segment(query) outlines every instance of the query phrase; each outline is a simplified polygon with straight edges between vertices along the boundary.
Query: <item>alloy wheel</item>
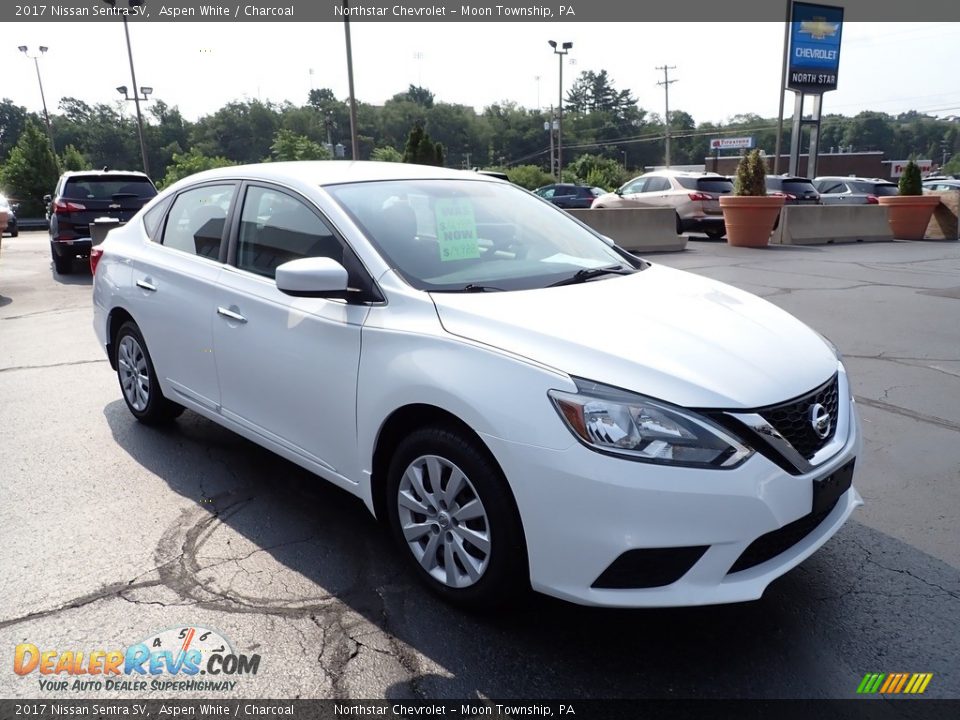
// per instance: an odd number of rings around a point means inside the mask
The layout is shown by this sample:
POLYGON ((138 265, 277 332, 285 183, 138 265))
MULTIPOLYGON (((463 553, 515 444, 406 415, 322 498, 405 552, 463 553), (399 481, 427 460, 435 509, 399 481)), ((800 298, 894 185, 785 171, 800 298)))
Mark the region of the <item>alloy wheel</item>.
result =
POLYGON ((145 354, 139 342, 131 335, 125 335, 118 346, 118 368, 122 390, 126 400, 135 411, 142 412, 146 409, 150 396, 150 377, 145 354))
POLYGON ((447 459, 434 455, 423 455, 409 464, 400 481, 397 497, 400 526, 407 545, 423 569, 433 578, 447 587, 462 588, 472 586, 480 580, 489 565, 491 545, 490 523, 484 506, 475 487, 461 470, 447 459))

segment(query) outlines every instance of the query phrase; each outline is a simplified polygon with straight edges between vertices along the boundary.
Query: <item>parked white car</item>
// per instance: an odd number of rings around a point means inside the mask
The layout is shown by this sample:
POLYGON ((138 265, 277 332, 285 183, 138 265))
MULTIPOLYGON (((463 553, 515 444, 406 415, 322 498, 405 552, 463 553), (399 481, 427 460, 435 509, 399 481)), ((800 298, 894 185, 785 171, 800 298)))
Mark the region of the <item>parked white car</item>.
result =
POLYGON ((560 209, 508 183, 473 173, 393 163, 301 162, 223 168, 193 175, 166 190, 95 250, 94 323, 132 415, 144 423, 168 421, 187 408, 283 456, 359 497, 384 521, 421 579, 446 598, 469 605, 497 603, 528 588, 582 604, 626 607, 710 604, 756 599, 769 583, 823 546, 863 501, 850 483, 862 440, 843 363, 830 343, 790 315, 753 295, 702 277, 643 261, 617 248, 560 209))

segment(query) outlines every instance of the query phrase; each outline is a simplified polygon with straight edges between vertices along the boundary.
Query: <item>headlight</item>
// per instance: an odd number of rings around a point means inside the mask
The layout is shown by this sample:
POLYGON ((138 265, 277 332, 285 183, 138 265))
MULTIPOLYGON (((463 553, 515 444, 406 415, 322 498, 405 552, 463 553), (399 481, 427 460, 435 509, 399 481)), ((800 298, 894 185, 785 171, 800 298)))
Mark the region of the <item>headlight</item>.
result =
POLYGON ((712 468, 729 468, 737 465, 754 452, 721 427, 692 412, 615 388, 574 377, 579 392, 574 393, 552 390, 548 393, 562 419, 578 439, 593 449, 641 461, 663 464, 712 468))

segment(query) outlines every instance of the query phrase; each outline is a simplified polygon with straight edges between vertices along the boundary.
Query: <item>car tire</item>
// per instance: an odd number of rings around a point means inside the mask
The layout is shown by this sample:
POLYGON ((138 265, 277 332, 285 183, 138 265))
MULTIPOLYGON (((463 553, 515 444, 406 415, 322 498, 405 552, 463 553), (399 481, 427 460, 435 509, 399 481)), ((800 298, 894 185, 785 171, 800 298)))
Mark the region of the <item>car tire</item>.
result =
POLYGON ((146 344, 138 327, 134 322, 128 321, 121 326, 114 341, 116 368, 122 394, 129 410, 137 420, 147 425, 154 425, 169 422, 184 412, 184 407, 165 398, 157 381, 156 374, 146 344))
POLYGON ((433 591, 452 603, 474 609, 489 609, 514 604, 529 593, 529 576, 523 531, 514 500, 500 467, 478 440, 454 429, 435 426, 418 429, 402 440, 394 453, 389 467, 386 502, 391 532, 401 551, 420 579, 433 591))
POLYGON ((723 230, 710 230, 706 231, 707 236, 712 240, 720 240, 724 237, 725 233, 725 229, 723 230))
POLYGON ((10 231, 10 237, 13 238, 18 237, 19 233, 19 232, 18 228, 14 228, 14 229, 10 231))
POLYGON ((54 267, 57 274, 66 275, 71 273, 73 268, 73 260, 72 256, 62 256, 57 253, 52 243, 51 244, 51 255, 54 267))
POLYGON ((677 235, 682 235, 683 233, 682 221, 678 213, 675 213, 675 221, 676 231, 677 235))

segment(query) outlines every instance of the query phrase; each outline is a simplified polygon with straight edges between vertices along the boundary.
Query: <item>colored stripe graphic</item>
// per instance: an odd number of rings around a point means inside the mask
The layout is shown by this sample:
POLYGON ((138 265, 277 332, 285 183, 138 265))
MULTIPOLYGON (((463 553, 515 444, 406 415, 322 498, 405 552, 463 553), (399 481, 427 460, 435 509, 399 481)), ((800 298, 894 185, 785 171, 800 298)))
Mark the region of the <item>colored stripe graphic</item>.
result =
POLYGON ((933 673, 866 673, 857 688, 857 694, 923 694, 933 677, 933 673))

